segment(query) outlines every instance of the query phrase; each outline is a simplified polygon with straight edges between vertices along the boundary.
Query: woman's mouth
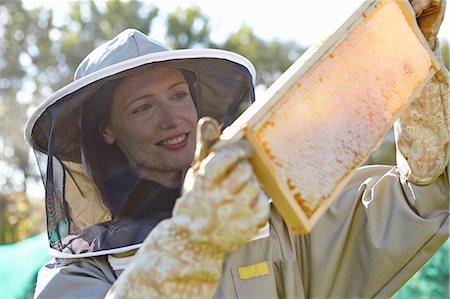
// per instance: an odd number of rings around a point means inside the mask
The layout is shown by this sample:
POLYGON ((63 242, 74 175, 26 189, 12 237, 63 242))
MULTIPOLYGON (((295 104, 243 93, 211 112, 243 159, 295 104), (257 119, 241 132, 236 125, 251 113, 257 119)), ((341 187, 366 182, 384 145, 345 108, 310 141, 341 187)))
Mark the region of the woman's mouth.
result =
POLYGON ((156 145, 161 146, 168 149, 175 150, 183 147, 187 145, 188 137, 189 133, 185 133, 180 135, 179 135, 168 138, 161 141, 156 144, 156 145))

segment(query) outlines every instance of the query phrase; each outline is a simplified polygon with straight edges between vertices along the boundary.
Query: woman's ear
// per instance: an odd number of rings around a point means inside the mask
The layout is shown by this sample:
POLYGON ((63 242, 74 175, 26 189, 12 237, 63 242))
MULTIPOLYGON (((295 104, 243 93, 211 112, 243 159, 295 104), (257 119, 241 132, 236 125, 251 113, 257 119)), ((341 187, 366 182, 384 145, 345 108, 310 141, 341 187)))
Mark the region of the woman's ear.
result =
POLYGON ((107 144, 111 145, 115 142, 115 138, 114 134, 109 125, 105 126, 104 126, 101 132, 102 134, 103 139, 107 144))

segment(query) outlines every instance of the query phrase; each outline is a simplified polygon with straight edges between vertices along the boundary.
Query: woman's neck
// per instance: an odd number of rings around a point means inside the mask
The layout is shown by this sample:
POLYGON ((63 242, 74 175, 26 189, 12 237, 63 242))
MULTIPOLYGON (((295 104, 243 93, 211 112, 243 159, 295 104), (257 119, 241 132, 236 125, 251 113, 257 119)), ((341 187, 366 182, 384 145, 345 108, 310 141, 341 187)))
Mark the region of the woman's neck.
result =
POLYGON ((175 171, 160 171, 156 172, 153 170, 149 170, 145 168, 132 168, 138 177, 158 183, 165 187, 172 188, 179 187, 182 181, 182 174, 185 173, 181 170, 175 171))

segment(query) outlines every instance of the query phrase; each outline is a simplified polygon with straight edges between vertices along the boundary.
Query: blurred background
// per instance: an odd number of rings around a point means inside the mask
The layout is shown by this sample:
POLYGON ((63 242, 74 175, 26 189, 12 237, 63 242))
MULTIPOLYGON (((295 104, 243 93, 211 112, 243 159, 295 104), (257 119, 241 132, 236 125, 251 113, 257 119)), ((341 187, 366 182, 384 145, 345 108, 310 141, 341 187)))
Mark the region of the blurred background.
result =
MULTIPOLYGON (((322 40, 334 32, 359 5, 361 1, 350 0, 324 1, 232 1, 128 1, 35 1, 10 1, 0 0, 0 266, 0 298, 26 298, 32 295, 36 271, 48 259, 45 230, 44 192, 34 157, 23 137, 23 130, 26 120, 39 103, 58 89, 72 81, 73 72, 80 61, 94 48, 126 28, 133 27, 176 49, 198 47, 222 48, 245 55, 255 65, 257 72, 257 97, 311 45, 322 40)), ((398 298, 449 298, 449 240, 429 262, 393 297, 398 298)), ((378 148, 365 163, 370 164, 395 164, 395 148, 393 144, 393 135, 389 133, 378 148)), ((439 35, 443 54, 447 67, 449 66, 450 14, 448 9, 439 35)))

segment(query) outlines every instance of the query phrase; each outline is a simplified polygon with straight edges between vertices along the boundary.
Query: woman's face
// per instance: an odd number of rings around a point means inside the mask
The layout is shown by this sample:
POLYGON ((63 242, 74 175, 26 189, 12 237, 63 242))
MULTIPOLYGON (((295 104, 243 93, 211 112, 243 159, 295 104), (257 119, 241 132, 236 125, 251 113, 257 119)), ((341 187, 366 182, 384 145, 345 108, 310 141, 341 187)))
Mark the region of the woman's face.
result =
POLYGON ((105 142, 109 144, 116 143, 126 156, 133 167, 137 167, 143 177, 168 185, 173 184, 173 180, 179 179, 180 170, 189 166, 194 157, 196 134, 197 114, 187 81, 179 70, 171 68, 154 67, 144 71, 125 77, 120 83, 114 94, 110 122, 102 131, 105 142))

